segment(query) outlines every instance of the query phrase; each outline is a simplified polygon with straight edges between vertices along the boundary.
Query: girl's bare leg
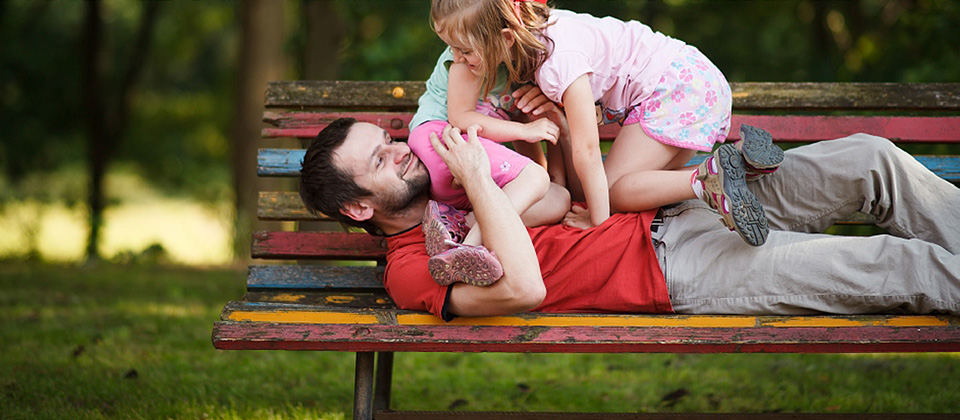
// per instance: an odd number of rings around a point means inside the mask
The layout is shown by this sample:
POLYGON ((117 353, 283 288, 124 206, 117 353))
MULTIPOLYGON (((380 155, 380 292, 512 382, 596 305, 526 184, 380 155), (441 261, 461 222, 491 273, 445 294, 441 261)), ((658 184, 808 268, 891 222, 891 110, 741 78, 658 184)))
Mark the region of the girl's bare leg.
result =
MULTIPOLYGON (((560 214, 554 221, 559 220, 562 215, 559 210, 552 209, 563 204, 562 197, 557 196, 560 192, 552 191, 546 170, 541 166, 534 164, 529 164, 511 181, 504 185, 502 189, 526 225, 531 226, 527 221, 527 217, 532 221, 536 221, 546 217, 551 217, 552 211, 560 214), (539 202, 549 199, 542 207, 538 207, 539 202), (534 213, 526 217, 523 217, 533 209, 534 213)), ((463 244, 468 245, 482 245, 482 236, 478 225, 474 225, 464 239, 463 244)))
POLYGON ((684 167, 696 152, 692 150, 666 145, 655 140, 647 135, 637 123, 622 128, 612 146, 605 161, 605 168, 610 188, 611 209, 617 212, 640 211, 652 209, 685 200, 697 198, 691 186, 690 178, 695 167, 684 167))

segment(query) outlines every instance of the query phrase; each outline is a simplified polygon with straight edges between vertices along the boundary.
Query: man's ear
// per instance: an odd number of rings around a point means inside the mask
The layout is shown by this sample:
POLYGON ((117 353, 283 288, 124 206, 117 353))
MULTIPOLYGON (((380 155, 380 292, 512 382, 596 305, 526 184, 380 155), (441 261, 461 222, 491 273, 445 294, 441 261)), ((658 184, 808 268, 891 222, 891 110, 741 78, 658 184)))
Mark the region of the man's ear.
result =
POLYGON ((343 208, 340 209, 340 213, 357 221, 365 221, 371 219, 374 213, 374 209, 367 203, 360 201, 356 202, 346 203, 343 208))
POLYGON ((511 48, 514 44, 515 40, 515 35, 512 29, 508 28, 503 28, 501 32, 507 49, 511 48))

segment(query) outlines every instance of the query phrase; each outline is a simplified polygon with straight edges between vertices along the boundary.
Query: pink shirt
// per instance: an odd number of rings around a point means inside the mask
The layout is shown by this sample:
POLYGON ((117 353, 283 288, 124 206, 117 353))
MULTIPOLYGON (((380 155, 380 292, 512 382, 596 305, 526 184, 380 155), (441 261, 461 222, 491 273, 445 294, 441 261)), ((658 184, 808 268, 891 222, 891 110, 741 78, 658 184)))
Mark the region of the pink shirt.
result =
MULTIPOLYGON (((408 138, 408 145, 427 168, 430 175, 431 186, 430 191, 432 199, 452 206, 461 210, 472 210, 472 206, 463 188, 452 188, 453 175, 434 149, 429 139, 429 133, 433 132, 440 136, 447 122, 442 120, 432 120, 424 123, 412 129, 408 138)), ((532 161, 526 157, 500 144, 481 137, 480 141, 487 153, 491 166, 491 176, 498 186, 502 187, 516 178, 519 173, 532 161)))
MULTIPOLYGON (((659 82, 663 72, 675 59, 684 43, 657 32, 637 21, 623 21, 610 17, 599 18, 586 14, 579 14, 564 10, 552 10, 548 22, 552 24, 544 29, 544 34, 553 41, 552 52, 536 73, 536 82, 546 96, 559 104, 563 94, 573 81, 585 74, 589 74, 595 102, 599 100, 604 108, 619 110, 639 104, 651 94, 659 82)), ((552 46, 549 41, 545 44, 549 50, 552 46)))

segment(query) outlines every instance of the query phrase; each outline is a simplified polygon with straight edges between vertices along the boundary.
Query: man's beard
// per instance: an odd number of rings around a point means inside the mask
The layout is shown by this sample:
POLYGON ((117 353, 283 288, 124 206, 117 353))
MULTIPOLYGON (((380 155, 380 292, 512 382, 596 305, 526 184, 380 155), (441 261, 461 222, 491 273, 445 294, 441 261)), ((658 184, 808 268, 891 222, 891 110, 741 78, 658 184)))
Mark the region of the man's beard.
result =
POLYGON ((404 186, 401 190, 391 194, 384 194, 376 198, 382 213, 388 215, 394 215, 407 212, 412 206, 424 200, 429 194, 430 180, 428 172, 424 172, 418 175, 413 176, 408 179, 404 179, 404 186))

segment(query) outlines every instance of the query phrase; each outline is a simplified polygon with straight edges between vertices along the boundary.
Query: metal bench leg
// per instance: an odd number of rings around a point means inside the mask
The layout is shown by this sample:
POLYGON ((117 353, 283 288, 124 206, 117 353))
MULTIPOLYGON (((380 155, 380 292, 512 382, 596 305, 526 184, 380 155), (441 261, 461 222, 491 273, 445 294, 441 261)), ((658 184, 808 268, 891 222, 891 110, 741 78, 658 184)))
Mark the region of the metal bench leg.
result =
POLYGON ((377 352, 377 362, 375 391, 373 403, 373 412, 389 410, 390 406, 392 379, 394 352, 377 352))
POLYGON ((374 365, 374 352, 356 352, 355 379, 354 412, 353 420, 372 420, 372 408, 374 365))

